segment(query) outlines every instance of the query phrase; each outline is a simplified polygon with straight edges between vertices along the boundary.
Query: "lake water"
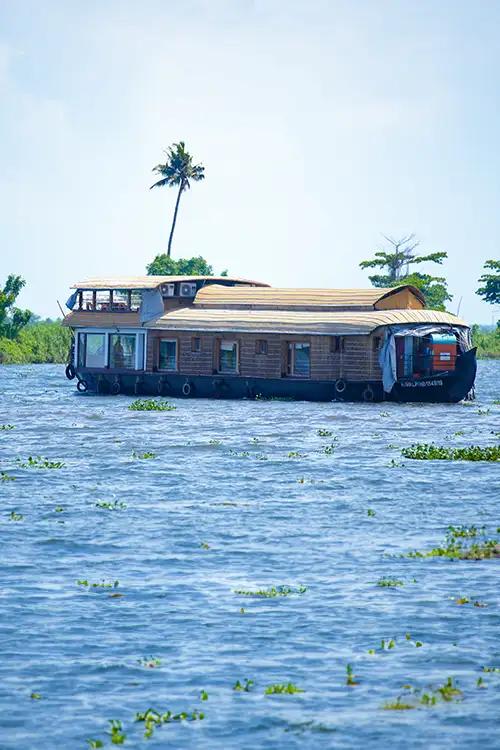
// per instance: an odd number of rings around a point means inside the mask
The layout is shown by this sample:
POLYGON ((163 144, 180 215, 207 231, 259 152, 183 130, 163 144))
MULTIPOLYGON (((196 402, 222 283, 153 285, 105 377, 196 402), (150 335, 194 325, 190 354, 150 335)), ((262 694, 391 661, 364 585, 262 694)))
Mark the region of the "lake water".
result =
POLYGON ((60 366, 0 367, 0 423, 16 426, 0 432, 0 469, 16 481, 0 481, 0 749, 5 750, 80 750, 90 737, 111 748, 108 720, 120 720, 129 748, 221 749, 342 748, 499 748, 500 672, 483 673, 482 666, 500 667, 500 560, 458 561, 401 557, 412 549, 426 550, 443 543, 448 524, 483 527, 494 538, 500 522, 500 464, 401 459, 400 448, 416 441, 452 445, 490 445, 498 443, 500 362, 480 362, 475 404, 423 405, 174 400, 175 412, 147 413, 127 410, 132 398, 78 395, 60 366), (398 698, 406 684, 430 693, 450 677, 457 681, 463 699, 410 710, 386 711, 381 706, 398 698), (147 739, 134 715, 151 707, 161 712, 204 711, 204 720, 169 722, 147 739), (289 585, 296 594, 267 598, 238 595, 235 590, 256 591, 289 585), (30 455, 65 462, 62 469, 19 467, 30 455), (265 695, 268 685, 293 682, 304 693, 265 695), (79 581, 119 583, 116 588, 79 586, 79 581), (385 576, 405 584, 383 588, 376 583, 385 576), (346 665, 351 664, 357 686, 346 685, 346 665), (246 678, 254 682, 248 692, 232 689, 246 678), (134 454, 155 453, 154 459, 133 458, 134 454))

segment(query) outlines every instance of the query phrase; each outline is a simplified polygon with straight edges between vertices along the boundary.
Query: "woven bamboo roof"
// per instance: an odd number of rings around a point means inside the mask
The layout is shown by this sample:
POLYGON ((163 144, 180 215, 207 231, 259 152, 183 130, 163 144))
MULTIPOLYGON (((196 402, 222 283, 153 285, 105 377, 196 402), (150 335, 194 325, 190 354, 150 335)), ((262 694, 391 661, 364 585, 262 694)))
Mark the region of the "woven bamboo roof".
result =
POLYGON ((321 309, 341 308, 346 309, 374 309, 375 305, 382 300, 404 290, 409 290, 423 305, 425 301, 422 294, 416 287, 409 285, 402 285, 390 288, 344 289, 325 289, 254 287, 229 287, 213 284, 199 290, 194 301, 195 306, 212 307, 229 307, 278 309, 282 308, 321 309))
MULTIPOLYGON (((164 283, 183 282, 191 282, 208 281, 212 283, 217 282, 227 282, 252 286, 267 286, 266 283, 233 277, 213 276, 188 276, 181 275, 175 276, 146 275, 148 276, 98 277, 76 282, 71 288, 82 290, 106 290, 110 289, 125 290, 136 290, 153 289, 164 283)), ((221 283, 220 287, 225 288, 221 283)))
POLYGON ((351 312, 337 312, 270 310, 207 309, 191 307, 171 311, 146 324, 146 328, 169 330, 211 332, 250 333, 273 333, 319 335, 367 335, 380 326, 403 324, 433 323, 450 325, 467 326, 464 321, 449 313, 423 309, 419 310, 390 310, 351 312))

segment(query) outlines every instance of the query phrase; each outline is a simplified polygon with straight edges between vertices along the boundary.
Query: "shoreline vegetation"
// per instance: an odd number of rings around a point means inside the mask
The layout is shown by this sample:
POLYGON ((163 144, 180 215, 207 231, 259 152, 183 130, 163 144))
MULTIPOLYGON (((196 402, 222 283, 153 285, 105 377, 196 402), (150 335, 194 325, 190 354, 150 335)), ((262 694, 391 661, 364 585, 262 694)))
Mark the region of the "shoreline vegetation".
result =
MULTIPOLYGON (((61 320, 48 320, 30 322, 21 330, 15 339, 0 336, 0 364, 36 364, 57 363, 62 364, 67 362, 71 339, 71 331, 61 325, 61 320)), ((477 355, 478 359, 500 359, 500 325, 493 329, 487 326, 482 326, 475 324, 472 327, 472 337, 473 345, 478 347, 477 355)))

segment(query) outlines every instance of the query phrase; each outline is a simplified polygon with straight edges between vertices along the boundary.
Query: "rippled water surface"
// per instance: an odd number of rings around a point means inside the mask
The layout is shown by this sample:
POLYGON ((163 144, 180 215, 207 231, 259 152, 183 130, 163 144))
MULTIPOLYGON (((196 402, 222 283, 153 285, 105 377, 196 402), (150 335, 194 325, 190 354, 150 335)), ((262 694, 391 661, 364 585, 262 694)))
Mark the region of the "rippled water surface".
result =
POLYGON ((413 559, 400 555, 441 544, 449 524, 484 527, 493 538, 500 523, 499 464, 402 460, 399 449, 416 441, 448 445, 493 444, 498 441, 500 362, 480 362, 475 405, 421 405, 175 400, 176 411, 152 414, 127 410, 132 398, 77 395, 60 366, 0 367, 0 423, 16 426, 0 432, 0 470, 16 479, 0 481, 0 747, 4 750, 79 750, 93 737, 111 748, 108 719, 120 720, 130 748, 387 748, 499 747, 500 673, 481 673, 482 665, 500 667, 500 560, 454 562, 437 558, 413 559), (430 691, 450 678, 457 680, 464 699, 411 710, 389 711, 381 707, 401 694, 405 684, 430 691), (205 720, 173 722, 156 729, 151 739, 143 739, 144 726, 133 719, 151 706, 161 712, 203 710, 205 720), (285 585, 307 591, 269 599, 235 593, 285 585), (18 462, 36 454, 65 464, 62 469, 21 468, 18 462), (269 684, 292 682, 306 692, 292 695, 264 695, 269 684), (79 586, 77 581, 120 583, 113 589, 79 586), (384 576, 401 580, 404 586, 380 587, 376 582, 384 576), (248 693, 232 690, 236 680, 255 682, 248 693), (351 664, 357 685, 346 686, 346 665, 351 664), (396 640, 393 648, 381 650, 381 640, 396 640), (116 503, 116 509, 100 508, 97 503, 116 503), (133 458, 151 450, 156 458, 133 458), (470 604, 456 604, 458 597, 470 597, 470 604))

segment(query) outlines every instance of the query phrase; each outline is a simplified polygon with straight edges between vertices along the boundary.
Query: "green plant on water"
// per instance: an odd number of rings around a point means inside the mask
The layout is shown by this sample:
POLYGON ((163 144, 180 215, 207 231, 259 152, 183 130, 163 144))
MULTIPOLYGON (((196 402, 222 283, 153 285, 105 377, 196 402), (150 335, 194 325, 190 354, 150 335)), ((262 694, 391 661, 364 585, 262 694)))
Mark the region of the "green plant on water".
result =
POLYGON ((24 515, 20 514, 15 511, 11 511, 8 517, 10 521, 19 522, 24 520, 24 515))
POLYGON ((199 545, 201 549, 207 550, 210 549, 210 545, 208 543, 204 542, 199 545))
POLYGON ((164 400, 154 399, 137 399, 131 403, 128 407, 129 410, 138 411, 159 411, 157 412, 172 411, 178 407, 164 400))
POLYGON ((207 701, 209 696, 206 690, 202 689, 200 692, 200 697, 201 701, 207 701))
POLYGON ((64 512, 65 508, 62 506, 56 506, 54 510, 55 512, 59 513, 64 512))
POLYGON ((253 444, 259 444, 261 442, 259 438, 255 437, 252 437, 250 442, 253 444))
POLYGON ((370 517, 375 517, 376 514, 374 510, 370 508, 368 508, 367 511, 367 515, 370 517))
POLYGON ((141 460, 153 459, 156 458, 156 453, 152 452, 153 451, 138 452, 134 450, 132 453, 132 458, 136 459, 141 460))
POLYGON ((486 688, 487 686, 483 678, 481 677, 479 677, 476 682, 476 687, 479 688, 486 688))
POLYGON ((19 468, 53 469, 59 469, 64 467, 65 463, 61 461, 53 461, 48 459, 41 456, 29 456, 26 461, 22 461, 22 459, 17 459, 16 461, 18 464, 19 468))
POLYGON ((297 686, 291 682, 286 683, 280 683, 272 684, 266 687, 264 691, 264 695, 287 694, 305 693, 305 691, 297 686))
POLYGON ((260 461, 269 460, 269 458, 266 454, 260 453, 258 453, 254 455, 255 459, 260 461))
POLYGON ((149 668, 156 668, 160 667, 162 663, 160 659, 152 656, 148 658, 139 659, 138 662, 142 667, 149 668))
POLYGON ((118 720, 114 719, 109 721, 110 726, 108 731, 112 744, 119 745, 124 744, 126 738, 126 734, 122 730, 122 723, 118 720))
POLYGON ((415 708, 415 705, 407 703, 402 700, 403 696, 400 695, 395 701, 387 702, 381 707, 385 710, 410 710, 415 708))
POLYGON ((307 590, 307 586, 300 585, 296 587, 284 586, 273 586, 267 589, 253 590, 255 591, 245 590, 234 590, 234 593, 238 595, 251 597, 270 598, 288 596, 294 594, 304 594, 307 590))
POLYGON ((113 511, 126 509, 127 507, 126 503, 116 500, 112 501, 97 501, 94 506, 101 509, 111 510, 113 511))
POLYGON ((377 581, 377 586, 382 587, 394 587, 403 586, 404 582, 398 579, 392 578, 383 577, 377 581))
POLYGON ((104 746, 103 742, 99 739, 87 739, 89 750, 96 750, 99 748, 103 748, 104 746))
POLYGON ((389 412, 385 411, 381 411, 379 415, 381 417, 388 417, 390 416, 389 412))
POLYGON ((245 678, 242 684, 238 679, 233 687, 233 690, 239 692, 250 692, 250 691, 254 685, 254 681, 247 678, 245 678))
POLYGON ((463 605, 469 603, 470 601, 469 597, 463 596, 456 599, 455 598, 455 603, 459 605, 463 605))
POLYGON ((495 462, 500 460, 500 445, 480 447, 476 445, 460 448, 452 448, 423 443, 424 444, 414 444, 409 447, 402 449, 401 454, 406 458, 417 460, 454 460, 477 461, 488 461, 495 462))
POLYGON ((408 553, 407 557, 415 558, 442 557, 450 559, 475 560, 488 559, 500 557, 500 542, 496 539, 487 539, 477 540, 478 535, 484 535, 486 530, 483 526, 480 530, 476 526, 468 527, 456 527, 450 526, 448 529, 445 542, 443 546, 437 547, 425 552, 415 551, 408 553), (473 539, 477 541, 470 542, 469 539, 473 539))
POLYGON ((405 466, 405 464, 394 459, 391 459, 390 464, 389 462, 388 467, 393 468, 404 468, 405 466))
POLYGON ((251 454, 247 451, 245 451, 239 452, 232 449, 229 450, 229 455, 242 458, 249 458, 251 454))
POLYGON ((499 673, 500 675, 500 667, 483 666, 482 669, 483 672, 488 673, 499 673))
POLYGON ((465 433, 465 431, 461 430, 454 432, 454 437, 459 437, 464 435, 465 433))
POLYGON ((393 444, 391 443, 386 446, 387 449, 397 449, 400 447, 396 444, 393 444))
POLYGON ((483 409, 479 408, 477 411, 477 414, 480 415, 489 415, 491 410, 489 408, 485 408, 483 409))
POLYGON ((3 471, 0 471, 0 481, 15 481, 16 479, 15 477, 10 475, 3 471))
POLYGON ((454 699, 460 699, 462 696, 462 691, 458 688, 454 682, 452 677, 448 677, 445 683, 434 691, 439 694, 443 700, 448 702, 454 699))
POLYGON ((306 454, 302 453, 299 451, 291 451, 286 456, 290 459, 300 459, 306 457, 306 454))
POLYGON ((42 699, 42 695, 40 693, 36 692, 32 692, 29 697, 33 700, 38 700, 42 699))
POLYGON ((356 675, 355 675, 351 664, 347 664, 346 669, 346 685, 351 687, 359 685, 359 683, 356 679, 356 675))
POLYGON ((174 714, 170 711, 161 713, 150 707, 147 711, 136 713, 135 722, 144 722, 144 738, 152 738, 155 728, 162 726, 162 725, 174 722, 204 720, 204 713, 196 709, 188 712, 184 711, 174 714))
POLYGON ((107 582, 103 580, 100 582, 95 582, 91 583, 86 579, 77 579, 77 584, 83 587, 98 589, 103 589, 116 588, 120 585, 118 580, 111 582, 107 582))
POLYGON ((327 455, 333 455, 335 451, 335 446, 333 443, 324 447, 323 452, 324 453, 327 455))
POLYGON ((15 429, 15 426, 11 424, 1 424, 0 427, 0 431, 9 431, 15 429))
POLYGON ((323 429, 321 428, 319 429, 318 429, 316 434, 320 437, 331 437, 333 434, 333 432, 327 429, 323 429))
POLYGON ((208 444, 214 447, 220 446, 222 443, 223 442, 219 439, 217 439, 213 438, 208 441, 208 444))

